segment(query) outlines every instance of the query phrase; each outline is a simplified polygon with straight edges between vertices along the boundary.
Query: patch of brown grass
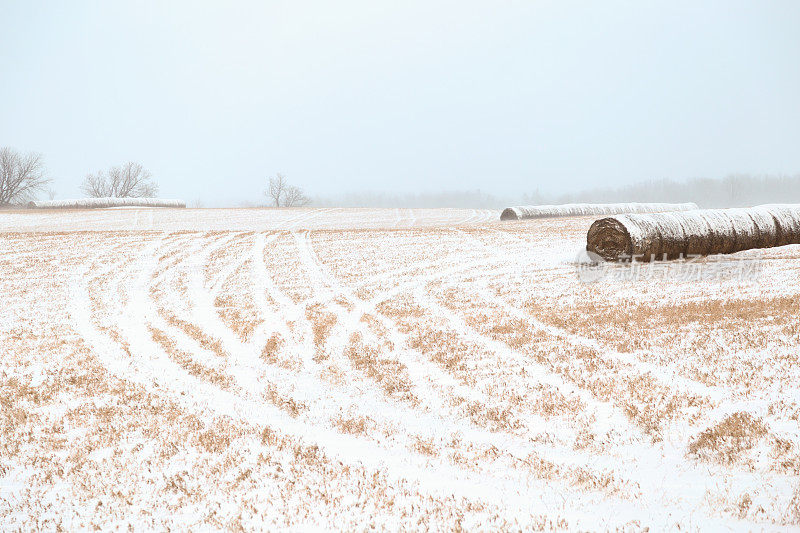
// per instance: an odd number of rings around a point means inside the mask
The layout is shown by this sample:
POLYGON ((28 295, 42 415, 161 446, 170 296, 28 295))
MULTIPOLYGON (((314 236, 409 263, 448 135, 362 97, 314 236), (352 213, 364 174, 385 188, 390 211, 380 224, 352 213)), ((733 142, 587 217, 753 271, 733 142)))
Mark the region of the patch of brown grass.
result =
POLYGON ((204 348, 221 357, 228 357, 228 353, 224 348, 221 341, 206 334, 201 328, 190 322, 181 319, 169 312, 163 309, 159 309, 159 314, 172 326, 180 329, 188 336, 192 338, 196 341, 204 348))
MULTIPOLYGON (((19 379, 12 377, 5 382, 0 388, 0 431, 3 435, 8 436, 12 435, 16 429, 25 425, 31 415, 28 409, 21 404, 26 403, 26 398, 31 399, 36 399, 35 391, 26 385, 21 383, 19 379)), ((1 443, 6 439, 0 439, 1 443)))
POLYGON ((257 315, 253 302, 228 295, 220 295, 215 298, 214 305, 220 317, 226 324, 243 342, 247 342, 261 321, 252 319, 257 315))
POLYGON ((800 483, 795 490, 792 500, 790 502, 787 512, 789 522, 794 525, 800 525, 800 483))
POLYGON ((362 416, 345 416, 340 414, 331 421, 332 423, 340 432, 355 435, 365 435, 376 426, 375 421, 368 417, 362 416))
POLYGON ((473 422, 482 427, 487 427, 493 431, 507 431, 517 428, 521 426, 514 413, 509 407, 487 406, 480 402, 466 402, 464 406, 465 412, 473 422))
POLYGON ((724 464, 730 464, 740 459, 742 454, 755 446, 758 440, 766 435, 768 430, 762 420, 746 412, 736 412, 726 417, 715 425, 703 431, 689 443, 688 450, 690 454, 703 459, 712 460, 724 464))
POLYGON ((266 363, 275 364, 278 362, 278 357, 280 349, 284 343, 283 337, 277 331, 270 336, 261 352, 261 357, 266 363))
POLYGON ((433 329, 426 327, 420 327, 408 338, 408 346, 419 351, 451 373, 467 373, 468 369, 463 360, 473 352, 475 348, 462 341, 457 333, 453 331, 445 331, 433 329))
POLYGON ((200 379, 208 381, 226 390, 231 390, 235 388, 235 382, 231 377, 215 369, 206 366, 194 360, 191 354, 177 348, 173 339, 165 332, 151 325, 147 326, 153 340, 160 345, 168 356, 191 375, 200 379))
POLYGON ((348 345, 345 349, 344 354, 351 362, 356 369, 363 372, 383 389, 387 395, 396 396, 415 404, 419 401, 412 393, 413 386, 404 365, 398 361, 382 357, 379 347, 365 344, 360 333, 353 333, 350 338, 348 345))
POLYGON ((436 457, 439 453, 438 448, 433 438, 425 438, 418 436, 413 436, 410 448, 420 454, 432 457, 436 457))
POLYGON ((199 446, 209 453, 220 454, 228 450, 234 440, 240 436, 240 432, 237 427, 225 419, 217 419, 208 429, 198 432, 195 436, 195 444, 199 446))
POLYGON ((268 384, 263 395, 265 399, 291 416, 295 418, 304 412, 308 410, 308 406, 302 402, 297 401, 292 398, 281 395, 277 390, 276 386, 272 384, 268 384))
POLYGON ((314 304, 306 307, 306 316, 312 326, 313 340, 314 344, 317 349, 317 358, 324 358, 321 350, 324 346, 329 336, 331 331, 336 324, 337 318, 335 314, 325 310, 322 304, 314 304))
POLYGON ((754 327, 757 322, 772 329, 780 327, 784 334, 798 336, 797 310, 800 306, 800 296, 779 296, 764 299, 715 299, 693 300, 670 304, 626 302, 626 305, 610 304, 604 300, 599 301, 585 300, 576 305, 572 302, 567 306, 537 299, 525 302, 525 309, 531 314, 550 324, 576 334, 598 339, 621 352, 630 352, 641 349, 649 349, 664 344, 662 335, 672 333, 680 337, 686 328, 720 329, 749 332, 737 340, 743 341, 742 349, 763 347, 766 342, 773 338, 766 329, 754 327))
POLYGON ((376 308, 379 313, 393 320, 413 318, 422 318, 426 314, 425 309, 417 305, 408 297, 399 297, 381 302, 376 308))

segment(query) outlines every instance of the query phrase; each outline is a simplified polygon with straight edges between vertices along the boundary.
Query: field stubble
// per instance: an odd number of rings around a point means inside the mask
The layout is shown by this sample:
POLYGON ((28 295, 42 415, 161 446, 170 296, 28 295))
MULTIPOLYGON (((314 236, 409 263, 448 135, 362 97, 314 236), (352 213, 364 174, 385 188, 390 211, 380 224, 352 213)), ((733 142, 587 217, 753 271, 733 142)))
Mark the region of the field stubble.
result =
POLYGON ((770 250, 758 279, 695 282, 664 279, 583 284, 573 265, 590 218, 490 224, 480 213, 381 213, 382 227, 335 229, 333 210, 306 210, 281 219, 274 229, 246 227, 234 230, 190 231, 171 228, 125 231, 4 233, 0 237, 0 289, 4 306, 0 329, 4 356, 0 364, 0 523, 4 527, 150 527, 300 527, 311 524, 330 528, 397 527, 567 528, 740 526, 749 528, 787 526, 798 522, 800 462, 800 335, 798 246, 770 250))

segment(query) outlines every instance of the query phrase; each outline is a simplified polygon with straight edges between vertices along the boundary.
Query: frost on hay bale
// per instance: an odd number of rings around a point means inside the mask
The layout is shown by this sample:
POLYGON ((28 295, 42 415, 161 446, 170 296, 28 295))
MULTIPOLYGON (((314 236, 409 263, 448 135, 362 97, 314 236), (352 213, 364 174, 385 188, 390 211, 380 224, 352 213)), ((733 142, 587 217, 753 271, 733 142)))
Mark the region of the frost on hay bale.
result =
POLYGON ((522 206, 510 207, 503 210, 501 214, 501 220, 515 220, 537 218, 602 215, 610 215, 626 213, 647 213, 696 210, 698 206, 692 203, 675 204, 665 203, 613 203, 611 204, 570 204, 554 205, 522 206))
POLYGON ((38 201, 33 201, 29 202, 28 207, 38 209, 60 209, 75 208, 79 209, 92 208, 137 207, 185 208, 186 204, 183 200, 152 198, 120 198, 109 197, 105 198, 91 198, 68 200, 38 201))
POLYGON ((592 252, 609 261, 631 260, 675 259, 716 254, 727 254, 749 249, 766 248, 791 244, 800 244, 800 205, 766 205, 745 209, 699 210, 678 213, 630 214, 601 219, 594 222, 588 231, 587 240, 587 251, 592 252))

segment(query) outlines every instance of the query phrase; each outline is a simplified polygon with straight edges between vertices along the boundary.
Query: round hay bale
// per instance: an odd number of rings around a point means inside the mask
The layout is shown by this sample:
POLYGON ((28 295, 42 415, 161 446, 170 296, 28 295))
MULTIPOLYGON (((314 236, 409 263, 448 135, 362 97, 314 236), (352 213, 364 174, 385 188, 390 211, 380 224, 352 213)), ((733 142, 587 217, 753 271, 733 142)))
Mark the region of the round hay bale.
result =
POLYGON ((501 220, 515 220, 537 218, 545 218, 574 216, 609 215, 631 213, 649 213, 696 210, 698 205, 691 203, 680 204, 658 203, 615 203, 611 204, 574 204, 519 206, 506 208, 501 213, 501 220))
POLYGON ((595 253, 608 261, 641 260, 687 258, 715 254, 727 254, 750 249, 767 248, 789 244, 800 244, 800 206, 763 206, 755 208, 716 210, 700 210, 682 213, 632 214, 600 219, 594 222, 587 233, 587 251, 595 253))
POLYGON ((519 220, 520 218, 518 214, 514 208, 505 208, 501 213, 500 219, 503 221, 510 220, 519 220))
POLYGON ((103 198, 90 198, 63 200, 41 201, 33 201, 28 204, 28 208, 49 209, 78 209, 101 208, 130 207, 155 208, 186 208, 185 201, 174 199, 148 198, 127 198, 105 197, 103 198))
POLYGON ((776 226, 777 235, 776 246, 783 246, 793 244, 800 244, 800 210, 787 206, 767 206, 772 216, 776 226))
POLYGON ((633 249, 632 240, 628 230, 624 223, 614 218, 604 218, 594 222, 590 227, 587 238, 587 251, 596 254, 604 259, 608 261, 615 261, 624 256, 631 257, 633 249))

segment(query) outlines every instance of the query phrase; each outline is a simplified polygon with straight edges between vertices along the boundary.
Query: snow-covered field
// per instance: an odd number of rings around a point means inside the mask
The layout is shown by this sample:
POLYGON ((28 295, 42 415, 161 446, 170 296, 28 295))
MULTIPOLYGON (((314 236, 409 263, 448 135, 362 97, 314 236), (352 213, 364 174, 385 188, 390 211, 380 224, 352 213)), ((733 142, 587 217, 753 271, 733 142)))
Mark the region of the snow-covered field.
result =
MULTIPOLYGON (((734 255, 758 262, 758 273, 698 279, 674 268, 624 279, 582 283, 576 260, 593 217, 501 222, 497 211, 459 210, 254 209, 186 210, 0 212, 0 530, 121 527, 169 528, 488 529, 791 529, 800 519, 800 245, 734 255)), ((720 262, 712 257, 699 263, 700 270, 720 262)))
POLYGON ((499 220, 500 211, 469 209, 371 209, 357 208, 287 209, 254 208, 250 209, 126 209, 124 213, 114 209, 58 210, 40 211, 34 210, 0 211, 0 231, 89 231, 130 230, 186 231, 253 231, 319 229, 375 229, 424 227, 444 225, 473 224, 499 220))

